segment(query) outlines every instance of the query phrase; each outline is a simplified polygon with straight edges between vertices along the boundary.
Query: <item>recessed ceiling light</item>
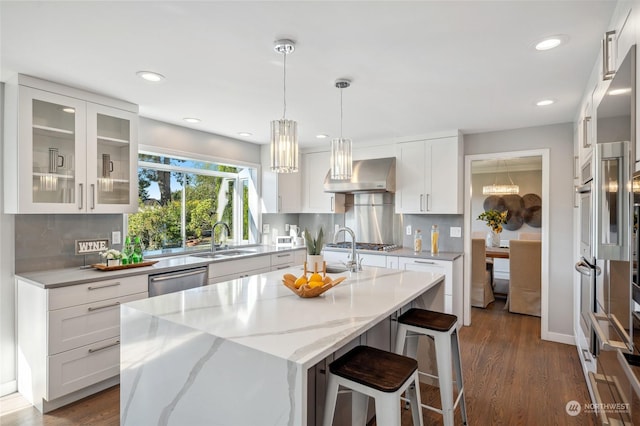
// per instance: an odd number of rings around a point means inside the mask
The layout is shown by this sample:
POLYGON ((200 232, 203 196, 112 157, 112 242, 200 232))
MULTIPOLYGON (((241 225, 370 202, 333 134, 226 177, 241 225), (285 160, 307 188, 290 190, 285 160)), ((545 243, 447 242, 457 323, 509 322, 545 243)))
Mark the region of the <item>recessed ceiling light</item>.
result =
POLYGON ((539 101, 535 104, 538 106, 547 106, 551 105, 555 103, 555 100, 551 99, 546 99, 544 100, 539 101))
POLYGON ((240 136, 249 137, 247 136, 252 136, 252 133, 248 132, 238 132, 237 134, 240 136))
POLYGON ((553 49, 568 41, 568 36, 564 35, 555 35, 553 36, 547 37, 541 40, 535 44, 535 49, 539 51, 544 51, 553 49))
POLYGON ((71 107, 66 107, 61 110, 63 111, 71 114, 75 113, 75 109, 71 107))
POLYGON ((609 91, 608 94, 614 96, 619 95, 626 94, 631 92, 631 88, 621 88, 619 89, 614 89, 609 91))
POLYGON ((166 78, 162 75, 158 73, 150 71, 139 71, 135 74, 137 75, 141 78, 147 81, 152 82, 158 82, 166 78))
POLYGON ((201 120, 197 118, 186 117, 188 118, 183 118, 184 121, 190 123, 197 123, 201 122, 201 120))
POLYGON ((320 139, 324 139, 328 138, 328 135, 326 134, 320 134, 316 135, 316 138, 320 139))

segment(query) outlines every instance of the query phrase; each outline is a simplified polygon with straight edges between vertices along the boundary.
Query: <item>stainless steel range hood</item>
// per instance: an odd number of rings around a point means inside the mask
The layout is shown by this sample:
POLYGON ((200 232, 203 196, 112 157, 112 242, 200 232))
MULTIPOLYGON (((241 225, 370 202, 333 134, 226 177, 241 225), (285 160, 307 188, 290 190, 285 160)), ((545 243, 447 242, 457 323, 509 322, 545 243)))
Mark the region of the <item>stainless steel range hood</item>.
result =
POLYGON ((324 184, 324 191, 332 193, 351 193, 374 192, 395 192, 396 188, 396 157, 385 158, 354 161, 352 176, 351 180, 333 180, 330 176, 330 171, 327 173, 324 184))

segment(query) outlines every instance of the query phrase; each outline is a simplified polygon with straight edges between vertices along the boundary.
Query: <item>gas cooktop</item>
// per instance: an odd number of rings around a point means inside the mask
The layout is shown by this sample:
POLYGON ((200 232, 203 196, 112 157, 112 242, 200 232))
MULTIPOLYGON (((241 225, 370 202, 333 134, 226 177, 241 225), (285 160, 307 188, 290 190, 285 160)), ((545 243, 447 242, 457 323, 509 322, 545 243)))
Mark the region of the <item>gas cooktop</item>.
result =
MULTIPOLYGON (((375 243, 368 243, 356 242, 356 249, 359 250, 382 251, 386 252, 395 250, 401 248, 395 244, 375 243)), ((326 247, 335 248, 339 248, 350 249, 352 244, 351 242, 344 241, 342 242, 334 243, 330 243, 326 244, 326 247)))

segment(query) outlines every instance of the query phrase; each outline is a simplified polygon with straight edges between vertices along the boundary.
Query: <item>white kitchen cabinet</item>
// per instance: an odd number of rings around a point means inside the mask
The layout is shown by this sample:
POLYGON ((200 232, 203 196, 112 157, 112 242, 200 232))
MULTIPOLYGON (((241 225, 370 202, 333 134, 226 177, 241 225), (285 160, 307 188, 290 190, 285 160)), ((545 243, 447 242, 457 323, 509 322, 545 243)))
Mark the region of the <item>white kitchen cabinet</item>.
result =
POLYGON ((452 261, 439 260, 408 257, 398 257, 399 269, 404 270, 433 272, 444 274, 445 278, 444 287, 444 312, 456 315, 458 318, 458 327, 462 326, 463 312, 463 257, 461 256, 452 261))
POLYGON ((208 285, 217 283, 271 271, 271 260, 268 254, 263 256, 255 256, 233 260, 211 263, 208 267, 208 285))
MULTIPOLYGON (((375 254, 358 252, 358 256, 362 266, 364 267, 368 266, 373 267, 387 267, 387 256, 375 254)), ((328 263, 345 263, 351 259, 351 251, 333 251, 324 249, 323 254, 324 260, 328 263)))
POLYGON ((330 167, 330 152, 317 152, 311 153, 303 154, 301 163, 302 181, 302 199, 303 203, 302 210, 303 213, 345 213, 345 194, 324 193, 324 181, 330 167))
POLYGON ((47 412, 119 383, 120 361, 120 304, 148 297, 148 275, 139 275, 130 277, 119 278, 51 289, 45 289, 22 280, 17 280, 17 304, 18 368, 18 391, 40 411, 47 412))
POLYGON ((276 253, 271 254, 271 271, 289 268, 298 265, 302 265, 306 259, 306 249, 299 249, 299 250, 276 253))
POLYGON ((5 103, 5 139, 4 168, 5 213, 124 213, 137 211, 137 149, 138 127, 137 106, 22 75, 6 84, 5 103))
POLYGON ((396 213, 451 214, 461 214, 463 206, 462 175, 462 165, 463 153, 461 136, 420 141, 397 143, 397 172, 396 213))
POLYGON ((270 170, 270 145, 262 145, 261 150, 262 178, 262 197, 263 209, 262 213, 298 213, 302 210, 301 199, 302 172, 292 173, 275 173, 270 170))

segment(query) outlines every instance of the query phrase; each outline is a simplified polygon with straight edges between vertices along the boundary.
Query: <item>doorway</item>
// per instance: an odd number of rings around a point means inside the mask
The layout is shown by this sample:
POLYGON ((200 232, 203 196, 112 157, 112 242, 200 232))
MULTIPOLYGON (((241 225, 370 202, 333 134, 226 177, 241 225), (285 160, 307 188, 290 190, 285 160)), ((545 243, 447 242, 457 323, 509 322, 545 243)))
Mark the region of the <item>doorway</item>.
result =
MULTIPOLYGON (((549 149, 505 152, 470 155, 465 156, 465 206, 464 221, 465 225, 464 242, 465 252, 464 269, 464 325, 470 325, 472 321, 471 312, 471 247, 472 237, 488 230, 485 224, 476 220, 479 213, 483 211, 487 202, 489 209, 498 198, 502 203, 502 197, 490 197, 489 193, 482 195, 483 186, 516 184, 522 188, 517 196, 507 197, 507 201, 516 201, 523 203, 522 196, 526 195, 528 210, 509 216, 509 221, 500 235, 501 245, 508 245, 510 239, 541 238, 541 338, 546 339, 548 332, 548 261, 549 177, 549 149), (537 207, 532 208, 531 203, 538 203, 537 207)), ((499 280, 508 278, 508 270, 505 266, 505 262, 498 262, 497 276, 499 280)), ((511 206, 516 210, 520 207, 511 206)))

